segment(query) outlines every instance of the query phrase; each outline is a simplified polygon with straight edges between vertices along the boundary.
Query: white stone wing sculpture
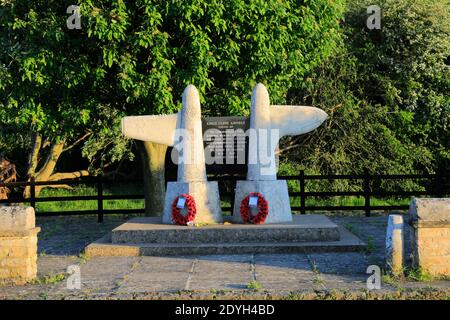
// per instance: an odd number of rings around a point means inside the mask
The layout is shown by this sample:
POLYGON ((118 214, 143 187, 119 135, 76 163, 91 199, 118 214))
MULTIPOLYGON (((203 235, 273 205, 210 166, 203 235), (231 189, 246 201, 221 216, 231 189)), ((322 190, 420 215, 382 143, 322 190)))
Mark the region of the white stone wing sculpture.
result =
POLYGON ((171 146, 175 145, 175 131, 177 127, 177 124, 180 120, 180 113, 167 115, 156 115, 134 116, 127 116, 122 119, 122 133, 127 137, 143 141, 149 141, 160 144, 171 146))
POLYGON ((249 138, 249 160, 247 176, 247 180, 276 180, 276 169, 275 150, 281 137, 288 135, 300 135, 311 131, 321 125, 327 119, 327 114, 319 108, 303 106, 286 106, 270 105, 269 93, 264 85, 260 83, 254 87, 251 102, 250 129, 258 130, 258 134, 251 134, 249 138), (266 139, 261 134, 266 130, 266 137, 271 137, 266 139), (277 133, 273 138, 272 133, 277 133), (270 136, 267 132, 270 131, 270 136))
POLYGON ((270 109, 271 129, 280 129, 280 137, 287 135, 300 135, 311 131, 320 126, 328 117, 324 111, 318 108, 306 106, 289 106, 271 105, 269 111, 270 109))

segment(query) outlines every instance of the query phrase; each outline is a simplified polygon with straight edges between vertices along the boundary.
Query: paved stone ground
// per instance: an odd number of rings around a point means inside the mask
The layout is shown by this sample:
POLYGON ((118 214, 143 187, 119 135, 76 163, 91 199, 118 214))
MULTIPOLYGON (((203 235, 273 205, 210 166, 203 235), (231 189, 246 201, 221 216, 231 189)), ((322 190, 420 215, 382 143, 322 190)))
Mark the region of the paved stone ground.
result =
MULTIPOLYGON (((257 254, 157 257, 99 257, 86 260, 81 253, 85 246, 103 235, 130 218, 113 216, 105 218, 104 224, 98 224, 95 217, 66 217, 38 218, 37 224, 43 229, 39 239, 38 278, 35 284, 15 287, 8 286, 0 287, 0 299, 62 299, 105 298, 109 299, 182 298, 259 297, 268 298, 279 297, 290 298, 310 294, 318 295, 333 292, 353 293, 360 294, 366 291, 366 267, 371 264, 382 265, 383 259, 385 234, 387 218, 382 216, 368 218, 357 216, 332 216, 331 219, 357 235, 368 244, 367 252, 345 253, 290 254, 257 254), (81 290, 67 290, 66 280, 62 279, 69 265, 80 265, 82 284, 81 290), (247 285, 255 280, 262 288, 258 290, 248 290, 247 285)), ((381 294, 395 294, 406 291, 415 292, 426 290, 426 296, 430 292, 438 292, 438 298, 450 298, 450 281, 422 282, 405 281, 382 285, 381 294)))

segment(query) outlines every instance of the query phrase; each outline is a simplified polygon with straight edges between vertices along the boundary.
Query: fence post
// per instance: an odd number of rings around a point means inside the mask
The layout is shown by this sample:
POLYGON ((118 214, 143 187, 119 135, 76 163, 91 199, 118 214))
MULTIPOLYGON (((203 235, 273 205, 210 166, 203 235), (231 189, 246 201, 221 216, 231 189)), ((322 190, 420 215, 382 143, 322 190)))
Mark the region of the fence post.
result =
POLYGON ((444 184, 443 177, 440 173, 436 173, 435 176, 435 196, 437 196, 439 198, 443 196, 443 188, 444 184))
POLYGON ((364 193, 365 203, 364 205, 365 209, 365 213, 366 217, 370 217, 371 214, 370 209, 370 180, 371 178, 368 169, 365 169, 364 172, 364 193))
POLYGON ((102 176, 98 176, 97 179, 97 194, 98 210, 97 208, 98 214, 98 222, 101 223, 103 222, 103 185, 102 176))
POLYGON ((235 197, 236 191, 237 180, 234 180, 233 182, 233 186, 232 190, 233 190, 232 194, 230 198, 231 206, 231 211, 230 215, 233 216, 234 210, 235 197))
POLYGON ((306 214, 305 205, 306 201, 305 200, 306 195, 305 194, 305 175, 304 170, 300 170, 299 180, 300 186, 300 213, 302 214, 306 214))
POLYGON ((35 178, 36 177, 32 176, 30 178, 30 204, 33 209, 37 208, 36 207, 36 195, 35 182, 35 178))

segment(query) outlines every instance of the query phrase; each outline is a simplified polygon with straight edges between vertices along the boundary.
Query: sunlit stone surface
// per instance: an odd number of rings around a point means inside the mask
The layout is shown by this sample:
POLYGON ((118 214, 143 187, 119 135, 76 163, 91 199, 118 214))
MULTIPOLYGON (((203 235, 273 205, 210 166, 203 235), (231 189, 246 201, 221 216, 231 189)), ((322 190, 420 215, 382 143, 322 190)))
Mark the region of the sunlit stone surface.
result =
POLYGON ((122 121, 122 131, 125 136, 136 139, 174 146, 179 152, 179 157, 177 182, 168 183, 166 193, 163 217, 163 223, 172 223, 172 202, 183 193, 191 194, 195 198, 197 213, 194 223, 222 223, 218 185, 217 182, 208 182, 206 176, 205 161, 202 136, 202 129, 199 93, 193 85, 189 85, 184 91, 182 99, 182 108, 179 113, 171 115, 137 116, 125 117, 122 121))
POLYGON ((312 131, 323 123, 327 118, 327 114, 319 108, 303 106, 286 106, 270 105, 269 95, 265 86, 259 82, 253 90, 251 102, 249 148, 249 159, 247 181, 237 181, 234 208, 234 221, 240 222, 241 218, 239 214, 241 202, 250 192, 259 192, 265 197, 269 205, 269 214, 265 223, 276 223, 292 221, 287 184, 276 180, 276 173, 277 169, 275 156, 275 152, 280 138, 287 135, 299 135, 312 131))

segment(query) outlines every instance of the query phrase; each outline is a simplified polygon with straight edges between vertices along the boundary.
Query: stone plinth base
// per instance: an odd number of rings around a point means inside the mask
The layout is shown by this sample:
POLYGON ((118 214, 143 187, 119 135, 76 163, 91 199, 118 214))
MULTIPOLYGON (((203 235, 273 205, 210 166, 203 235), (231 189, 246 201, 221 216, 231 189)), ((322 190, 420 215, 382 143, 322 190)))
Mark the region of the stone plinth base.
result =
POLYGON ((36 277, 37 269, 37 234, 41 228, 35 228, 35 220, 33 207, 0 207, 0 284, 12 284, 19 285, 24 284, 32 280, 36 277))
MULTIPOLYGON (((218 183, 217 181, 202 181, 200 182, 168 182, 165 199, 164 211, 162 221, 165 224, 173 224, 172 219, 172 205, 174 200, 183 194, 190 194, 195 200, 197 213, 195 218, 194 223, 207 223, 209 224, 222 223, 223 221, 220 205, 220 201, 218 183)), ((185 215, 186 208, 181 211, 185 215)))
POLYGON ((237 243, 273 242, 271 243, 286 242, 329 241, 338 241, 340 238, 338 226, 326 217, 318 215, 297 215, 293 221, 289 223, 252 225, 253 224, 221 224, 209 225, 201 227, 195 227, 161 224, 156 217, 149 217, 135 218, 120 226, 112 231, 112 243, 141 243, 180 244, 237 243))
POLYGON ((292 223, 255 225, 249 224, 230 224, 231 217, 224 216, 226 224, 209 225, 200 227, 193 227, 162 224, 159 217, 149 217, 135 218, 113 230, 111 235, 106 236, 87 246, 85 252, 88 257, 103 256, 151 256, 184 255, 227 254, 262 253, 288 253, 360 251, 365 248, 365 244, 349 232, 345 228, 339 227, 324 215, 294 215, 292 223))
POLYGON ((441 199, 413 199, 410 206, 411 224, 413 229, 411 233, 412 238, 411 245, 412 243, 413 262, 416 267, 420 267, 424 271, 434 275, 450 275, 450 198, 445 198, 441 199))
POLYGON ((241 201, 249 194, 252 192, 260 192, 268 202, 269 212, 267 217, 265 223, 269 224, 274 223, 279 223, 292 222, 292 215, 290 205, 287 183, 285 180, 270 180, 266 181, 262 180, 254 181, 244 180, 246 181, 237 181, 235 195, 233 215, 233 222, 238 223, 242 223, 240 212, 241 201))

